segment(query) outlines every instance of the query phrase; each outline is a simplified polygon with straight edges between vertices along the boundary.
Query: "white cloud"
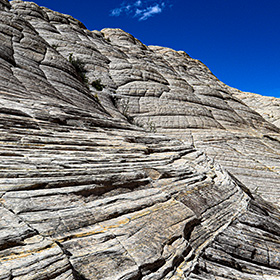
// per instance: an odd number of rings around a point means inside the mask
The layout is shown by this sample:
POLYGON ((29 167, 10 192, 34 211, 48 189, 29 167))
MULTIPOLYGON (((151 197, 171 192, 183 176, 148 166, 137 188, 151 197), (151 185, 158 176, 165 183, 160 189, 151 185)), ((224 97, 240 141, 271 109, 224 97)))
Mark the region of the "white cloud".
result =
POLYGON ((136 9, 135 14, 135 16, 141 15, 142 13, 143 12, 139 9, 136 9))
POLYGON ((121 15, 123 13, 129 14, 132 7, 130 4, 126 4, 123 2, 119 8, 114 8, 116 9, 111 10, 110 14, 111 16, 115 16, 117 17, 121 15))
POLYGON ((110 15, 113 16, 120 16, 120 14, 121 14, 123 9, 121 8, 116 8, 112 10, 111 11, 110 15))
POLYGON ((157 4, 155 6, 149 7, 144 10, 140 11, 140 13, 137 13, 141 15, 142 16, 138 19, 141 20, 139 21, 146 20, 150 17, 156 14, 158 14, 162 12, 162 8, 157 4))
POLYGON ((129 0, 127 1, 122 3, 120 7, 113 9, 110 14, 112 16, 118 16, 116 17, 123 15, 132 16, 136 18, 138 18, 139 21, 143 21, 157 14, 160 14, 166 7, 166 2, 170 1, 168 0, 141 0, 133 1, 129 0))

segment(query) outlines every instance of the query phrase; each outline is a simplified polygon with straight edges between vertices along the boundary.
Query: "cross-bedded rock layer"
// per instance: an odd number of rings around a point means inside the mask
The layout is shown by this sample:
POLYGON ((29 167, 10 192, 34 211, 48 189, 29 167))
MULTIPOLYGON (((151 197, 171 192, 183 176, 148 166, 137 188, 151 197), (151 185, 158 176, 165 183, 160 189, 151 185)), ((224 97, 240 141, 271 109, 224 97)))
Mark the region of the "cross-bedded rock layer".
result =
POLYGON ((256 111, 260 114, 268 121, 274 124, 275 126, 280 127, 280 102, 279 98, 272 97, 266 96, 262 96, 258 94, 243 92, 236 90, 234 94, 234 95, 256 111))
POLYGON ((106 280, 206 279, 280 279, 280 225, 279 204, 280 137, 278 128, 266 120, 235 96, 237 91, 223 84, 200 62, 189 57, 186 53, 160 47, 147 47, 132 36, 119 29, 105 29, 101 31, 89 31, 79 21, 29 2, 0 0, 0 93, 0 137, 1 141, 0 184, 0 280, 45 279, 106 280), (95 88, 98 84, 105 86, 100 92, 95 88))

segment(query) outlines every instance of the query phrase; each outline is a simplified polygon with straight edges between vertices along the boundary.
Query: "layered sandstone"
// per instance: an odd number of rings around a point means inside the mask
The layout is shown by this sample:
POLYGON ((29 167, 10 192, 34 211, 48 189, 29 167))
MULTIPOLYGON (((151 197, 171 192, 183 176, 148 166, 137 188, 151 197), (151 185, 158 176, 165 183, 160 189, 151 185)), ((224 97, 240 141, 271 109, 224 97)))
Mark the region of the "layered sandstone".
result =
POLYGON ((58 13, 29 2, 0 0, 0 36, 1 40, 0 59, 0 136, 1 140, 0 165, 0 280, 65 279, 86 280, 224 279, 280 279, 280 152, 280 134, 276 123, 262 117, 262 106, 254 106, 231 88, 219 81, 206 66, 186 54, 162 47, 146 46, 132 36, 119 29, 105 29, 100 32, 87 30, 84 25, 70 16, 58 13), (73 64, 73 59, 82 67, 84 77, 73 64), (98 80, 105 88, 97 90, 96 84, 98 80))

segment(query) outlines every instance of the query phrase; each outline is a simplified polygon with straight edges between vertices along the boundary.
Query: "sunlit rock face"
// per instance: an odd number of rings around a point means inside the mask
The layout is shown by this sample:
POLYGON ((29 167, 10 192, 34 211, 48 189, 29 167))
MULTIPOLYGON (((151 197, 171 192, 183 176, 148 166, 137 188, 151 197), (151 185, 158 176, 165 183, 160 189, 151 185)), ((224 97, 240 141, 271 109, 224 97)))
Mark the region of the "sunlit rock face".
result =
POLYGON ((242 92, 236 89, 233 93, 236 97, 243 101, 244 103, 252 108, 264 117, 265 119, 273 124, 279 128, 280 128, 280 102, 279 98, 272 97, 266 96, 262 96, 258 94, 250 93, 246 92, 242 92))
POLYGON ((0 280, 79 280, 234 279, 280 279, 280 173, 280 143, 279 124, 266 116, 268 107, 262 98, 247 98, 246 94, 222 84, 202 63, 183 52, 155 46, 146 46, 132 36, 119 29, 105 29, 101 31, 89 31, 79 21, 29 2, 0 0, 0 136, 1 140, 0 163, 0 280))

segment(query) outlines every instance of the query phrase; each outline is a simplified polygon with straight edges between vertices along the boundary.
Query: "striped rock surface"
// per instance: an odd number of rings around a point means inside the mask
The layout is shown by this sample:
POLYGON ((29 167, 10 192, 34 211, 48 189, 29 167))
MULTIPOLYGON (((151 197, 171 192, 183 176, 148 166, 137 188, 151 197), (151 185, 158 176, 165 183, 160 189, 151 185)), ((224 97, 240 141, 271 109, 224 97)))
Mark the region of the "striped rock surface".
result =
POLYGON ((67 15, 63 15, 29 2, 0 0, 0 143, 0 280, 75 280, 238 279, 280 279, 280 139, 279 128, 238 98, 236 91, 220 82, 205 65, 184 53, 161 47, 146 46, 132 36, 119 29, 105 29, 100 32, 87 30, 82 23, 67 15), (104 89, 96 88, 99 80, 104 89))

